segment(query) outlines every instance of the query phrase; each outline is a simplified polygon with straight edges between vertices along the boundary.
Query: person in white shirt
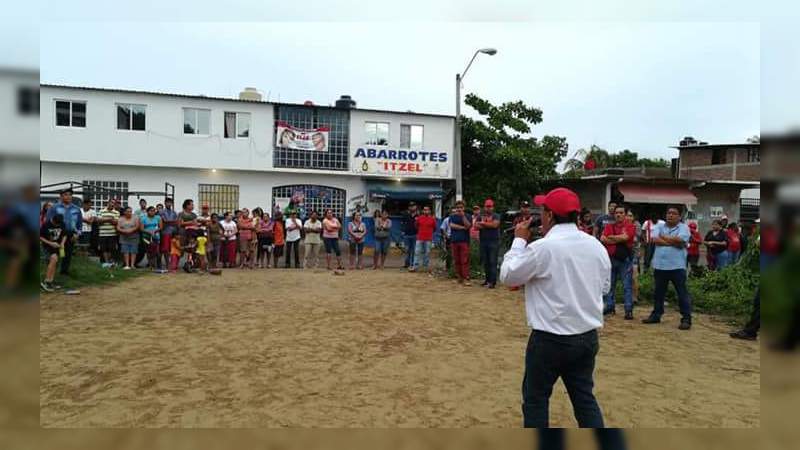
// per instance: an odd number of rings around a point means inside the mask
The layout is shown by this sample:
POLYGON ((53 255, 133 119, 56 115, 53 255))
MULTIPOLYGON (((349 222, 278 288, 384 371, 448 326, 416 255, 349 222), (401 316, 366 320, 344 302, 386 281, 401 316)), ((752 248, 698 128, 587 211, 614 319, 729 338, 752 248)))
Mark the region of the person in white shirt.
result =
POLYGON ((81 233, 79 236, 79 244, 89 246, 91 243, 91 239, 93 223, 98 214, 92 207, 92 201, 89 199, 83 200, 81 212, 82 218, 81 233))
POLYGON ((525 427, 547 428, 549 423, 549 401, 553 385, 561 377, 573 404, 574 413, 580 427, 603 428, 604 424, 600 408, 593 394, 595 358, 599 348, 597 329, 603 326, 603 295, 608 291, 610 284, 611 261, 605 248, 597 239, 579 230, 576 224, 581 207, 578 196, 567 188, 558 188, 534 198, 535 205, 543 207, 541 218, 545 236, 529 244, 531 219, 520 222, 515 228, 515 239, 501 266, 500 281, 509 286, 525 285, 526 311, 528 324, 532 329, 526 352, 522 410, 525 427))
POLYGON ((641 240, 645 243, 644 248, 645 252, 643 266, 645 272, 649 271, 652 260, 655 250, 655 244, 652 239, 652 232, 656 226, 659 226, 665 222, 662 219, 658 218, 657 214, 653 213, 644 223, 641 230, 641 240))
POLYGON ((310 218, 304 223, 305 236, 305 252, 304 269, 317 268, 319 264, 318 257, 320 247, 322 243, 321 233, 322 231, 322 222, 319 220, 317 211, 312 211, 310 218))
POLYGON ((301 231, 303 225, 301 220, 297 216, 297 212, 293 209, 290 213, 290 217, 285 221, 286 233, 286 248, 285 267, 290 269, 290 258, 293 251, 294 253, 294 268, 300 268, 299 255, 299 244, 302 236, 301 231))

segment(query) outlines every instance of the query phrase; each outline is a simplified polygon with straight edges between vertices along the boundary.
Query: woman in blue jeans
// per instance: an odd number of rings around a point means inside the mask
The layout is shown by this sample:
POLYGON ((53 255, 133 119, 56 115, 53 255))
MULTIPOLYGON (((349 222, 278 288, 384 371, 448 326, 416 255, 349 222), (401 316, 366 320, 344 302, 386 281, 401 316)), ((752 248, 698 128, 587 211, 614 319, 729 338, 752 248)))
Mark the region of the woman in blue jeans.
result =
POLYGON ((389 248, 392 222, 388 215, 388 211, 382 210, 380 216, 375 219, 375 229, 374 233, 375 239, 374 270, 379 268, 384 270, 385 261, 389 248))

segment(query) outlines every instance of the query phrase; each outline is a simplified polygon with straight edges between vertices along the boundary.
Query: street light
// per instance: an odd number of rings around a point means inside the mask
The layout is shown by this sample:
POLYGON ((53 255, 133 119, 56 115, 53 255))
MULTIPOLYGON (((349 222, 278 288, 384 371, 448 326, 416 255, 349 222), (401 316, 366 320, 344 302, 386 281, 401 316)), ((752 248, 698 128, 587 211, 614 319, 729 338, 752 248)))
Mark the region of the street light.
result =
POLYGON ((483 48, 476 51, 467 66, 461 74, 456 73, 456 117, 455 126, 454 161, 456 181, 456 201, 463 200, 463 184, 462 175, 461 152, 460 108, 461 100, 461 83, 467 72, 475 59, 480 52, 491 56, 497 53, 496 48, 483 48))

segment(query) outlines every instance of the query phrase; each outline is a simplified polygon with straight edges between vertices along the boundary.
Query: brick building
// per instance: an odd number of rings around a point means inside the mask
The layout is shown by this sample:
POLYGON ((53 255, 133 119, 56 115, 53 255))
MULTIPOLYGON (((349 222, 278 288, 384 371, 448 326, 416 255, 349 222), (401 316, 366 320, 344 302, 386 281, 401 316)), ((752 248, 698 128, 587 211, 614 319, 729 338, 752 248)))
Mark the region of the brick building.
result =
POLYGON ((698 142, 691 137, 687 137, 680 141, 679 146, 673 147, 679 151, 678 170, 678 178, 690 180, 711 181, 760 181, 760 143, 724 144, 709 144, 705 142, 698 142))

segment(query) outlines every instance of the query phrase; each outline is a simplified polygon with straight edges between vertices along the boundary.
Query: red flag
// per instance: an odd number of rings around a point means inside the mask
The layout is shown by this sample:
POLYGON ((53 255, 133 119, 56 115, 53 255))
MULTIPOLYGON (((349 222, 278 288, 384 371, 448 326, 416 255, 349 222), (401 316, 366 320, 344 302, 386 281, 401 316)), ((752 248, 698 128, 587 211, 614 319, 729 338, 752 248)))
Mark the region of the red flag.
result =
POLYGON ((584 169, 587 170, 593 170, 596 168, 596 164, 594 160, 595 159, 590 158, 584 161, 584 169))

